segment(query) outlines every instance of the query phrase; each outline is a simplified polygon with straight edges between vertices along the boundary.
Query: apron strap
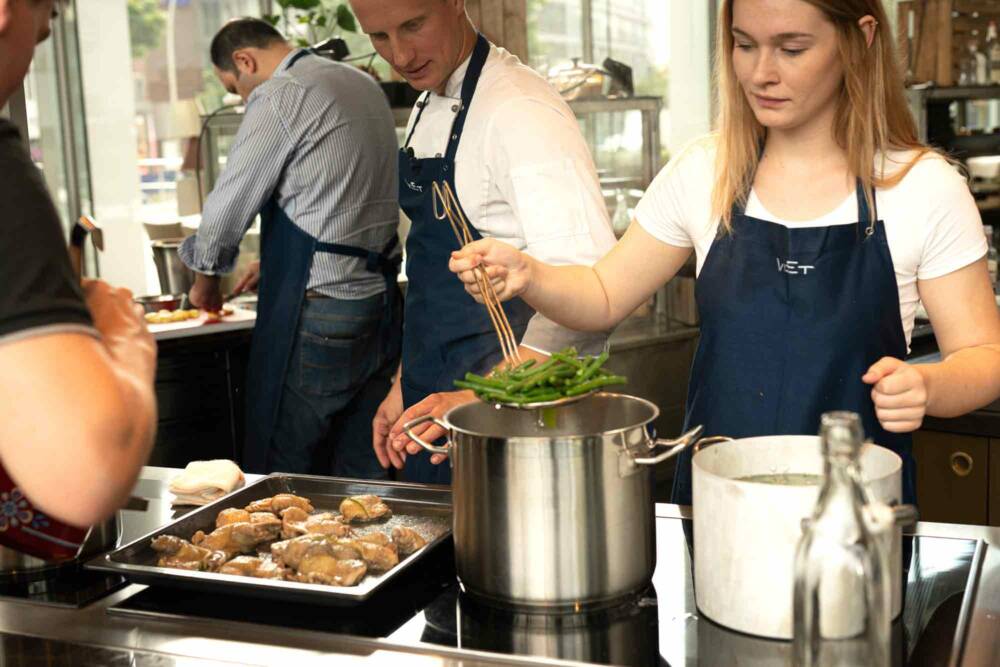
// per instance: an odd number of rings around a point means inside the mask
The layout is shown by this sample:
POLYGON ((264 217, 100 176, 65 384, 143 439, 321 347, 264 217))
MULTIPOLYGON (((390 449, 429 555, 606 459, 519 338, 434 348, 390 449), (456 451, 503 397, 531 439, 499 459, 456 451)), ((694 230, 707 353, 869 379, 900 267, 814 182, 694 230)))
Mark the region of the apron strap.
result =
POLYGON ((401 262, 401 254, 391 258, 390 255, 398 243, 398 237, 394 234, 382 252, 371 251, 358 247, 332 243, 316 242, 315 251, 359 258, 366 260, 366 268, 369 272, 380 273, 386 276, 395 277, 398 273, 401 262))
POLYGON ((417 101, 416 105, 418 109, 418 113, 413 125, 404 143, 404 150, 406 148, 412 159, 413 155, 413 151, 409 147, 411 141, 416 129, 429 102, 431 91, 426 91, 421 98, 417 101))
POLYGON ((468 70, 463 83, 461 95, 461 107, 453 125, 446 154, 445 170, 448 164, 454 163, 468 113, 486 62, 490 52, 490 43, 480 32, 477 36, 477 42, 472 54, 468 70))
POLYGON ((875 230, 875 225, 878 219, 878 215, 876 189, 872 187, 871 196, 873 205, 873 209, 869 209, 866 192, 859 177, 856 182, 856 191, 858 214, 858 220, 859 230, 864 239, 873 235, 875 230), (874 215, 870 217, 869 213, 873 210, 874 215))

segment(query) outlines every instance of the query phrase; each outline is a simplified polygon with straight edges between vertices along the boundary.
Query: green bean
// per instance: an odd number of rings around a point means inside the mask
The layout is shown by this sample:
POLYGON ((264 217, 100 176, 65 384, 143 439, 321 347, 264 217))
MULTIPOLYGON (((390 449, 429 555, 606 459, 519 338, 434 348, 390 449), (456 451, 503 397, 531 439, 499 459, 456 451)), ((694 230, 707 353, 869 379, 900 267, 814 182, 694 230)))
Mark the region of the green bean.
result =
POLYGON ((472 390, 483 401, 520 405, 553 401, 565 397, 578 396, 608 385, 625 383, 625 378, 613 374, 602 367, 608 358, 608 354, 579 357, 576 349, 571 347, 552 354, 550 358, 540 363, 532 359, 516 367, 497 370, 485 377, 472 373, 467 373, 463 380, 456 380, 454 384, 459 388, 472 390))
POLYGON ((624 384, 628 381, 622 376, 606 376, 582 383, 566 390, 566 396, 574 396, 586 393, 593 390, 606 386, 617 384, 624 384))

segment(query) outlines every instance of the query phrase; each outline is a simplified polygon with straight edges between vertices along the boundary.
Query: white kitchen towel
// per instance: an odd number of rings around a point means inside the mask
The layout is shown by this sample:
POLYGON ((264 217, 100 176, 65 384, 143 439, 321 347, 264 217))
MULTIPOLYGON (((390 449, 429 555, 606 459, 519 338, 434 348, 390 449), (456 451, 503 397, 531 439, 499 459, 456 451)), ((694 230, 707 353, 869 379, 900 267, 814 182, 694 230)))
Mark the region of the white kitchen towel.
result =
POLYGON ((206 505, 243 486, 245 482, 244 476, 237 464, 230 460, 210 460, 208 461, 194 461, 188 464, 182 473, 171 481, 169 489, 176 497, 173 501, 173 505, 206 505))

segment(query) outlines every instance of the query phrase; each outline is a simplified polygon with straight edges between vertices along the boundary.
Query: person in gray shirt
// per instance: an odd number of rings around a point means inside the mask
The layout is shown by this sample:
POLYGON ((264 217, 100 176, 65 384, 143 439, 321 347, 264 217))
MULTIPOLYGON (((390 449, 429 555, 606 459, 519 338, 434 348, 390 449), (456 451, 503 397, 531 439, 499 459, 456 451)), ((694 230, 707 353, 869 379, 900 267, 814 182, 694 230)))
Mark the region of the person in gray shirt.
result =
POLYGON ((374 80, 359 70, 290 46, 268 22, 244 17, 227 23, 212 40, 211 55, 217 76, 229 92, 242 96, 247 109, 222 174, 206 201, 198 232, 181 246, 180 257, 197 275, 190 296, 193 305, 213 311, 222 307, 220 275, 234 271, 240 242, 258 214, 261 218, 261 259, 239 282, 236 290, 258 288, 258 309, 247 379, 247 437, 242 465, 249 472, 308 472, 360 478, 385 477, 370 447, 372 418, 400 361, 401 301, 397 278, 399 268, 396 141, 393 118, 385 96, 374 80))

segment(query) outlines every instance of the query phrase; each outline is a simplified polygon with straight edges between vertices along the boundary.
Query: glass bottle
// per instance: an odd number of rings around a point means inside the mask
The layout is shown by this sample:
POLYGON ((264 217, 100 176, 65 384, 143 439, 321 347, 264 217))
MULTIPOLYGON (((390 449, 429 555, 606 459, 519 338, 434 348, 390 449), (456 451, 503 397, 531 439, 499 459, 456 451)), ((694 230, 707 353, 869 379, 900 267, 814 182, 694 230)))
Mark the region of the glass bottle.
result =
POLYGON ((620 237, 626 232, 632 221, 631 215, 629 211, 626 193, 624 189, 620 188, 616 191, 616 205, 612 217, 612 226, 616 235, 620 237))
POLYGON ((798 545, 794 567, 793 636, 794 664, 803 667, 835 665, 863 665, 867 667, 888 667, 890 659, 890 585, 883 546, 866 518, 866 506, 873 505, 868 492, 861 480, 859 460, 863 442, 863 433, 859 415, 847 412, 833 412, 822 415, 821 443, 824 460, 824 479, 812 517, 803 521, 803 535, 798 545))
POLYGON ((1000 39, 998 39, 997 23, 991 20, 988 27, 985 52, 989 63, 989 83, 997 84, 1000 83, 1000 39))

